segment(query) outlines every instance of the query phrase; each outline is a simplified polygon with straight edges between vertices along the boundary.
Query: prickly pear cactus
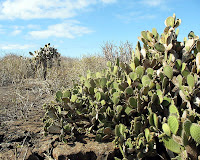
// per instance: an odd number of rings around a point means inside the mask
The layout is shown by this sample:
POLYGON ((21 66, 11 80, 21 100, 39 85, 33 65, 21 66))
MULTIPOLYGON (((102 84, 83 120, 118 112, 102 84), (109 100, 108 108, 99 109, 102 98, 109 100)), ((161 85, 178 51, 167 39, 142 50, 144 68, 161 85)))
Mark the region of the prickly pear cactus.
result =
POLYGON ((50 43, 47 44, 43 47, 45 48, 39 48, 41 49, 33 52, 35 53, 30 52, 28 53, 32 56, 33 56, 31 63, 32 62, 33 65, 34 64, 33 70, 35 70, 35 72, 40 68, 42 67, 43 69, 43 76, 45 80, 46 78, 47 72, 47 68, 52 68, 54 66, 60 66, 60 61, 61 61, 60 57, 60 53, 57 52, 57 49, 53 48, 55 47, 50 47, 50 43))
POLYGON ((44 106, 46 113, 44 117, 45 129, 46 133, 58 133, 63 141, 75 140, 78 135, 83 134, 92 133, 96 136, 96 140, 102 142, 112 140, 122 153, 123 159, 139 159, 151 157, 166 159, 198 159, 200 147, 200 107, 200 87, 199 83, 200 43, 199 37, 194 34, 194 32, 190 32, 183 42, 176 41, 179 30, 177 27, 181 24, 181 20, 176 18, 175 13, 172 17, 168 17, 165 21, 166 28, 160 36, 155 28, 150 31, 142 31, 135 49, 132 54, 132 58, 129 64, 124 63, 117 59, 115 63, 107 62, 107 69, 93 74, 89 72, 86 77, 80 76, 80 84, 75 84, 73 88, 65 91, 58 91, 56 95, 56 101, 44 106))

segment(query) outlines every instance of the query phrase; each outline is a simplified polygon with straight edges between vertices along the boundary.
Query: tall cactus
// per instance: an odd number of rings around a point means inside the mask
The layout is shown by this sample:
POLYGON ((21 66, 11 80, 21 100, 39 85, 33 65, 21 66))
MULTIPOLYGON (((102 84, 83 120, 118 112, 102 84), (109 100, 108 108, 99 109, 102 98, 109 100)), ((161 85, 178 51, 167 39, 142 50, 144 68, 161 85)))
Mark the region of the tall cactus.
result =
POLYGON ((43 69, 43 76, 46 81, 47 72, 47 68, 52 68, 54 64, 54 66, 60 66, 60 61, 61 61, 60 57, 60 53, 57 52, 57 49, 53 48, 55 47, 50 47, 50 43, 47 44, 43 47, 45 48, 39 48, 41 49, 33 52, 35 53, 29 52, 29 54, 34 57, 32 59, 32 64, 34 61, 34 70, 37 71, 41 66, 43 69))

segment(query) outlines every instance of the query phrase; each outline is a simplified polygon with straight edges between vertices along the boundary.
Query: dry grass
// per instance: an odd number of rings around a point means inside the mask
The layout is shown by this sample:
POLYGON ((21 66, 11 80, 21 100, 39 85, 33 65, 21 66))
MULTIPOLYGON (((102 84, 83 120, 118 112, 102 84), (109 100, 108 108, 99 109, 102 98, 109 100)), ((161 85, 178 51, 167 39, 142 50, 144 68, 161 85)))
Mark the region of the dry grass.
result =
MULTIPOLYGON (((73 85, 73 81, 78 81, 80 75, 86 75, 87 71, 89 70, 92 72, 96 72, 101 70, 106 67, 105 66, 106 62, 105 58, 104 58, 100 56, 84 56, 80 59, 74 58, 62 57, 61 63, 61 67, 54 67, 48 70, 47 73, 47 81, 51 86, 53 91, 55 91, 62 87, 70 87, 73 85)), ((39 81, 43 80, 42 71, 42 69, 37 71, 36 73, 34 72, 33 67, 30 62, 30 60, 31 59, 20 56, 14 55, 6 55, 6 56, 0 59, 0 75, 1 73, 0 82, 0 86, 7 86, 10 84, 16 84, 23 83, 25 79, 26 80, 35 81, 39 81)))

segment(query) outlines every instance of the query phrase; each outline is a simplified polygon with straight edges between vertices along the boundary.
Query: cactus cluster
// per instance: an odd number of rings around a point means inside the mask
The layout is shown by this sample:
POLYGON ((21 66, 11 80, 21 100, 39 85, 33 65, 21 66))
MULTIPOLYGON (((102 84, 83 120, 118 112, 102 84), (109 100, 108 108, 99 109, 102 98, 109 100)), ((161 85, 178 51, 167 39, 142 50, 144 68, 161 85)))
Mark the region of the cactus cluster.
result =
POLYGON ((197 159, 200 154, 200 87, 199 82, 200 42, 199 37, 192 32, 188 33, 188 38, 184 38, 184 42, 177 41, 177 37, 179 31, 177 27, 181 24, 181 20, 176 18, 175 14, 165 20, 166 27, 160 36, 155 28, 150 31, 142 31, 135 49, 132 55, 132 61, 128 64, 124 63, 117 59, 115 63, 107 62, 107 68, 101 72, 93 73, 88 73, 86 77, 80 76, 80 84, 74 84, 74 87, 68 90, 56 92, 56 101, 44 105, 46 112, 44 117, 45 129, 46 133, 60 134, 62 141, 75 141, 78 135, 83 134, 92 133, 96 135, 96 140, 102 142, 112 140, 120 150, 124 159, 140 159, 157 156, 161 159, 197 159))
POLYGON ((43 69, 43 76, 45 80, 46 78, 47 72, 47 68, 52 68, 54 66, 60 66, 60 62, 61 60, 60 56, 61 56, 54 47, 50 47, 50 43, 46 44, 43 48, 39 48, 41 49, 33 52, 35 53, 29 52, 29 54, 34 57, 31 60, 32 65, 33 63, 33 67, 32 67, 35 72, 40 68, 42 67, 43 69))

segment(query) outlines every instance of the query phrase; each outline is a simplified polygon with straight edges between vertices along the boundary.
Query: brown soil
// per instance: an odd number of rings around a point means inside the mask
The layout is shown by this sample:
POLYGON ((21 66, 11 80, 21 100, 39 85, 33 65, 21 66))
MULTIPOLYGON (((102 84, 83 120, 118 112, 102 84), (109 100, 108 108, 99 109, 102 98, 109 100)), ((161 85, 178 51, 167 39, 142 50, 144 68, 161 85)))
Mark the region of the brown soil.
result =
POLYGON ((99 160, 114 159, 114 156, 119 153, 114 147, 111 142, 107 143, 101 143, 95 142, 93 137, 86 137, 80 142, 76 142, 73 144, 63 144, 61 141, 60 143, 57 135, 52 135, 44 136, 42 118, 44 114, 43 104, 49 102, 54 99, 54 95, 50 88, 50 83, 46 81, 40 81, 30 80, 24 82, 20 84, 3 87, 0 87, 0 159, 5 160, 26 160, 24 159, 33 160, 54 160, 52 159, 61 160, 68 160, 66 159, 75 160, 93 160, 97 159, 99 160))

